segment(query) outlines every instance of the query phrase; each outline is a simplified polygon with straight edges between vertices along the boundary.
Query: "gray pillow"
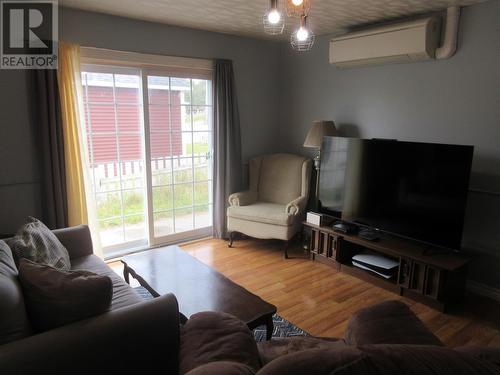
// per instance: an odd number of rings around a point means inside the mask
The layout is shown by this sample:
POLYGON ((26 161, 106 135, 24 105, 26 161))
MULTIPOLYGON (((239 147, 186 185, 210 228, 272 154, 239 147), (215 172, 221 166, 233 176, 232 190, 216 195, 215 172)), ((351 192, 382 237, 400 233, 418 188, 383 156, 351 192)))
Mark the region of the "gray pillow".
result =
POLYGON ((18 278, 18 273, 11 250, 5 242, 0 240, 0 345, 23 338, 31 334, 31 327, 27 317, 23 295, 18 278))
POLYGON ((40 264, 45 264, 63 270, 69 270, 71 266, 69 255, 67 250, 52 232, 42 222, 35 218, 29 217, 26 224, 21 227, 13 238, 7 242, 17 260, 24 258, 40 264))

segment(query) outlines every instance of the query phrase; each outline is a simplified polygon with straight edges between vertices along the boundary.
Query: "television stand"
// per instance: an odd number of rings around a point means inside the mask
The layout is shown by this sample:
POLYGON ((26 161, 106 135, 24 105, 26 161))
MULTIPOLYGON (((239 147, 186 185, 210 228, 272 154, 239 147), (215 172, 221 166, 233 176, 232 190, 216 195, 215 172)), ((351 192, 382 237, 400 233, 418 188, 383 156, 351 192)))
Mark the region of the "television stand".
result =
POLYGON ((373 284, 430 306, 444 312, 449 306, 460 301, 464 295, 468 264, 472 258, 465 255, 451 252, 447 253, 441 249, 398 237, 380 233, 378 241, 372 241, 361 238, 358 234, 346 233, 340 233, 327 226, 318 226, 305 222, 304 226, 310 233, 309 248, 312 260, 319 261, 330 265, 341 271, 362 279, 373 284), (352 257, 366 249, 394 260, 400 264, 394 277, 386 279, 366 270, 353 266, 352 257))

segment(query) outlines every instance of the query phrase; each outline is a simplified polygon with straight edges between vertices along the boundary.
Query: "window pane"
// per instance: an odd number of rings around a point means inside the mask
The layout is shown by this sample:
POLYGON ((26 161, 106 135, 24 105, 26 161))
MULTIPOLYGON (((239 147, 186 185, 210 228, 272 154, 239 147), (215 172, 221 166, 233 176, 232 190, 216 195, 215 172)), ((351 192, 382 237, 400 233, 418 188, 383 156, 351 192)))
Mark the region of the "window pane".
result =
POLYGON ((194 186, 194 197, 195 201, 194 204, 197 205, 204 205, 210 203, 211 203, 210 190, 210 188, 211 182, 207 181, 208 182, 195 183, 194 186))
POLYGON ((174 182, 175 184, 193 181, 192 158, 173 158, 174 168, 174 182))
POLYGON ((92 103, 101 103, 105 102, 110 103, 114 102, 113 87, 113 75, 104 73, 85 73, 85 77, 82 81, 85 90, 86 97, 86 101, 92 103))
POLYGON ((182 152, 182 142, 178 141, 179 144, 174 144, 175 137, 169 133, 163 132, 154 132, 156 133, 151 133, 150 138, 151 156, 152 160, 157 159, 162 159, 167 158, 172 156, 172 148, 175 156, 182 152))
POLYGON ((139 89, 140 79, 138 75, 129 75, 115 74, 115 99, 117 103, 132 103, 139 104, 139 89))
POLYGON ((167 186, 163 187, 153 187, 153 208, 154 212, 162 211, 167 210, 172 210, 173 206, 173 190, 172 186, 167 186))
POLYGON ((187 78, 181 78, 171 77, 170 81, 171 89, 171 104, 177 104, 175 103, 187 105, 191 104, 191 79, 187 78))
POLYGON ((136 105, 126 105, 122 104, 117 106, 116 114, 118 126, 118 130, 121 132, 131 132, 140 133, 142 128, 141 113, 140 106, 136 105))
POLYGON ((172 169, 171 171, 172 162, 170 158, 162 158, 160 159, 155 159, 152 163, 152 186, 156 186, 171 185, 172 183, 172 169))
MULTIPOLYGON (((194 148, 194 154, 197 155, 205 155, 209 152, 210 148, 211 140, 211 134, 213 133, 205 132, 197 132, 193 133, 193 140, 194 144, 192 148, 193 150, 194 148)), ((189 148, 189 151, 191 151, 191 148, 189 148)))
POLYGON ((101 103, 96 104, 94 103, 88 103, 88 109, 87 118, 90 120, 88 124, 88 128, 92 133, 97 134, 105 133, 116 132, 115 117, 115 108, 113 104, 101 103))
POLYGON ((92 145, 92 158, 93 156, 92 164, 96 164, 111 163, 118 161, 118 151, 116 135, 108 135, 94 134, 91 139, 92 145))
POLYGON ((120 192, 110 192, 106 193, 102 193, 96 194, 97 214, 99 220, 109 219, 111 218, 120 217, 122 214, 122 207, 121 196, 120 192))
POLYGON ((155 237, 161 237, 172 234, 174 233, 173 211, 167 211, 169 212, 154 213, 154 233, 155 237))
POLYGON ((123 198, 124 214, 125 216, 129 215, 138 214, 144 214, 145 211, 143 190, 136 189, 138 190, 129 190, 123 191, 123 198))
POLYGON ((183 208, 185 209, 176 210, 175 213, 175 228, 176 232, 181 232, 190 230, 194 229, 193 216, 193 209, 191 208, 183 208))
POLYGON ((120 218, 115 219, 99 221, 99 232, 101 244, 104 247, 118 245, 124 242, 123 220, 120 218))
POLYGON ((148 81, 149 105, 164 107, 168 106, 169 102, 169 77, 153 76, 148 76, 148 81))
POLYGON ((142 160, 133 160, 131 161, 127 161, 120 163, 121 167, 121 189, 132 189, 141 188, 143 185, 143 164, 142 160))
POLYGON ((142 147, 142 138, 140 134, 120 134, 118 138, 119 145, 120 159, 122 161, 134 161, 141 160, 143 152, 142 147))
POLYGON ((209 121, 209 113, 210 107, 200 106, 194 106, 190 108, 192 108, 193 116, 193 130, 196 131, 206 131, 210 130, 209 121))
POLYGON ((193 202, 193 187, 191 182, 186 184, 174 185, 174 208, 181 208, 189 206, 192 206, 193 202))
POLYGON ((195 228, 201 228, 208 227, 212 225, 212 221, 211 206, 209 205, 205 205, 203 206, 199 206, 195 207, 195 228))
POLYGON ((192 82, 192 98, 193 96, 192 105, 211 105, 211 99, 212 93, 211 86, 211 82, 207 80, 193 79, 192 82))
POLYGON ((146 228, 146 224, 145 215, 138 215, 128 216, 124 218, 125 241, 134 241, 144 239, 147 233, 146 228))
POLYGON ((170 130, 169 109, 168 105, 150 104, 149 109, 149 118, 150 130, 151 134, 158 132, 169 132, 170 130))
POLYGON ((196 161, 199 159, 195 159, 195 170, 194 171, 195 177, 195 181, 203 181, 211 179, 208 161, 205 158, 204 163, 196 163, 196 161))

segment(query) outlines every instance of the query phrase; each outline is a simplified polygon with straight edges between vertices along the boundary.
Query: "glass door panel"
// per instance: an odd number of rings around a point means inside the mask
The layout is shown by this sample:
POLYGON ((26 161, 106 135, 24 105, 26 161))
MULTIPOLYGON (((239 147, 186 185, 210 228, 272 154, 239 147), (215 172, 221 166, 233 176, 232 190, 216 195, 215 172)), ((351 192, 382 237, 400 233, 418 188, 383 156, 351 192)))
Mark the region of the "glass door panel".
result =
POLYGON ((82 80, 88 162, 92 183, 92 190, 97 206, 98 231, 105 257, 118 249, 147 244, 147 238, 143 151, 143 126, 140 71, 122 73, 123 69, 110 67, 104 68, 83 66, 82 80))
POLYGON ((149 107, 149 140, 151 159, 151 173, 153 233, 153 243, 168 242, 169 235, 180 239, 184 233, 187 239, 196 230, 210 227, 212 223, 212 204, 211 200, 212 190, 211 162, 212 138, 211 111, 211 80, 205 80, 154 75, 147 75, 149 107))

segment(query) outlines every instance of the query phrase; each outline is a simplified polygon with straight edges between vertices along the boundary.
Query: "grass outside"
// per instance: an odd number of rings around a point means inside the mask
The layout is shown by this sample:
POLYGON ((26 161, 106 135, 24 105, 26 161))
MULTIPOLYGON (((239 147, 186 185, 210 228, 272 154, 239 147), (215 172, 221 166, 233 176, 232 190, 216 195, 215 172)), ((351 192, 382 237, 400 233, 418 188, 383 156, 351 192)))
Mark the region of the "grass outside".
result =
MULTIPOLYGON (((193 178, 191 169, 170 172, 155 173, 153 177, 154 184, 153 191, 153 207, 154 211, 170 211, 176 208, 176 214, 188 214, 192 212, 193 198, 193 178), (174 181, 178 185, 158 186, 172 184, 172 176, 174 181)), ((122 199, 123 201, 123 211, 125 224, 136 224, 144 220, 145 205, 144 200, 144 195, 142 190, 133 190, 129 191, 123 191, 123 198, 119 192, 103 194, 97 203, 97 214, 101 229, 105 229, 122 225, 121 217, 122 213, 122 199)), ((207 181, 208 175, 206 167, 195 167, 194 200, 194 205, 206 207, 195 207, 195 212, 199 212, 206 211, 210 200, 209 193, 209 184, 207 181)), ((155 213, 155 217, 162 218, 172 217, 172 212, 165 212, 163 213, 155 213)))

